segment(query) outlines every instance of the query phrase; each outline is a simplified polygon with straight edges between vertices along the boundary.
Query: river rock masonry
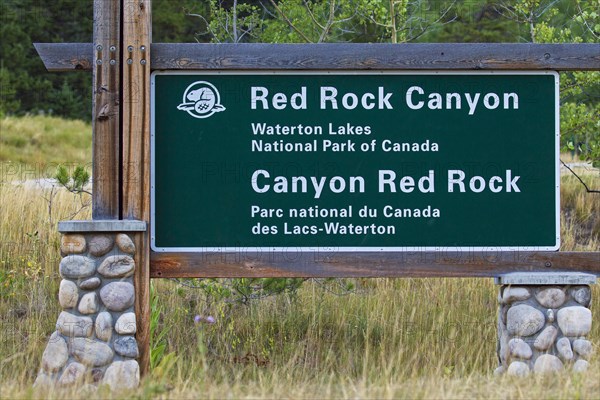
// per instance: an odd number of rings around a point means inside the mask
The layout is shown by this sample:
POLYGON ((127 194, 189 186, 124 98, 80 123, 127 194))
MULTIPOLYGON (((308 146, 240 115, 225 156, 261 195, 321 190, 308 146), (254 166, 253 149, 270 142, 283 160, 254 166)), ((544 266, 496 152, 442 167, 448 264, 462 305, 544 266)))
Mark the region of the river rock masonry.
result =
POLYGON ((549 273, 539 277, 509 274, 498 279, 502 285, 499 292, 498 341, 497 351, 500 365, 496 370, 497 374, 505 373, 515 376, 525 376, 532 372, 536 374, 558 373, 571 370, 578 373, 586 371, 593 353, 593 345, 587 338, 592 326, 592 314, 589 308, 591 299, 590 284, 595 283, 596 276, 584 274, 559 274, 555 276, 549 273))
POLYGON ((64 233, 61 239, 60 250, 63 257, 58 267, 62 280, 59 287, 58 299, 62 309, 56 324, 56 330, 52 333, 42 357, 41 367, 34 385, 38 387, 54 386, 67 387, 75 385, 90 384, 95 386, 106 385, 115 390, 135 388, 139 385, 140 369, 136 358, 140 355, 135 336, 137 328, 134 310, 135 292, 133 284, 133 275, 136 271, 134 233, 145 229, 145 223, 138 221, 114 221, 101 225, 101 229, 135 226, 134 232, 94 231, 94 221, 71 221, 61 224, 76 231, 71 232, 59 229, 64 233), (91 231, 80 232, 83 227, 92 227, 91 231))

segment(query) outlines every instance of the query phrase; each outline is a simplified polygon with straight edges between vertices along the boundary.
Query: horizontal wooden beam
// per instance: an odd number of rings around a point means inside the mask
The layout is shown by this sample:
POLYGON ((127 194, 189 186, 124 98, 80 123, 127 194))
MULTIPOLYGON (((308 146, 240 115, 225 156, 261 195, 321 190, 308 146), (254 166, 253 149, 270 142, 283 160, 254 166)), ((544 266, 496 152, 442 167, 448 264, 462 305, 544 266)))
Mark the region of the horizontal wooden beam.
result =
POLYGON ((600 252, 429 252, 367 253, 331 252, 325 251, 316 252, 275 252, 249 253, 241 251, 237 253, 151 253, 151 278, 184 277, 491 277, 506 273, 519 271, 540 272, 574 271, 592 273, 600 276, 600 252))
MULTIPOLYGON (((374 70, 557 70, 561 71, 580 70, 600 70, 600 43, 579 44, 519 44, 489 43, 357 44, 213 44, 182 43, 176 44, 156 43, 151 45, 151 69, 156 70, 374 70)), ((35 46, 48 71, 90 70, 93 57, 92 43, 53 44, 36 42, 35 46)))
POLYGON ((92 67, 94 56, 93 51, 93 47, 91 43, 34 43, 35 48, 43 62, 47 70, 51 72, 74 71, 92 71, 92 67))

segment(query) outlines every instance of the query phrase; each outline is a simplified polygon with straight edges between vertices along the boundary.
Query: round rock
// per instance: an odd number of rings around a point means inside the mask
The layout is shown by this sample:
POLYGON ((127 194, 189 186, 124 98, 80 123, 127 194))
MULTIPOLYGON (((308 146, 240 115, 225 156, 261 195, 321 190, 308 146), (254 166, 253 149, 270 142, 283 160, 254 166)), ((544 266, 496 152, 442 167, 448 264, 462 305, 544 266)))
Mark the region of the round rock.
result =
POLYGON ((101 368, 94 368, 93 370, 92 368, 91 374, 92 382, 96 383, 96 384, 100 382, 102 379, 104 375, 104 370, 101 368))
POLYGON ((508 333, 506 330, 502 329, 500 333, 500 336, 498 349, 498 353, 501 363, 501 364, 506 365, 509 356, 508 341, 508 333))
POLYGON ((120 334, 124 335, 135 334, 137 329, 136 324, 136 315, 132 312, 128 312, 130 313, 125 313, 120 316, 117 321, 115 326, 115 330, 120 334))
POLYGON ((506 370, 504 366, 499 366, 493 371, 493 375, 496 376, 502 376, 505 372, 506 370))
POLYGON ((528 299, 531 295, 529 289, 524 287, 506 287, 503 293, 502 300, 503 303, 511 303, 517 301, 522 301, 528 299))
POLYGON ((529 336, 534 334, 541 330, 545 322, 545 318, 543 313, 535 308, 525 304, 521 304, 510 308, 507 314, 507 327, 509 334, 519 336, 529 336))
POLYGON ((99 287, 101 283, 101 280, 97 277, 92 277, 92 278, 82 281, 79 285, 80 288, 84 290, 93 290, 99 287))
POLYGON ((564 368, 563 364, 558 357, 548 354, 543 354, 538 357, 534 365, 534 373, 554 373, 561 372, 564 368))
POLYGON ((55 373, 65 366, 68 360, 69 353, 66 341, 55 331, 50 337, 49 342, 42 356, 42 367, 46 372, 55 373))
POLYGON ((580 306, 574 306, 570 307, 566 307, 559 310, 557 314, 557 319, 559 327, 565 336, 573 337, 584 336, 590 332, 592 323, 592 313, 588 308, 580 306))
POLYGON ((508 342, 509 351, 512 357, 523 359, 529 359, 534 355, 530 347, 524 340, 517 338, 513 338, 508 342))
POLYGON ((584 360, 577 360, 574 364, 572 370, 573 368, 573 372, 578 373, 583 373, 587 371, 589 367, 589 365, 588 361, 584 360))
POLYGON ((105 366, 112 361, 114 354, 111 348, 105 343, 85 338, 74 338, 69 342, 71 354, 81 363, 89 366, 96 367, 105 366))
POLYGON ((135 254, 135 246, 133 242, 129 236, 125 234, 122 233, 117 235, 116 239, 116 243, 120 251, 127 254, 131 254, 131 255, 135 254))
POLYGON ((565 337, 564 337, 560 339, 559 339, 556 344, 557 351, 560 357, 563 361, 568 361, 572 360, 574 356, 569 339, 565 337))
POLYGON ((115 340, 114 345, 115 352, 120 355, 125 357, 136 358, 139 356, 139 352, 137 343, 134 337, 130 336, 125 336, 127 337, 122 337, 115 340))
POLYGON ((78 310, 81 314, 87 315, 96 313, 98 310, 98 300, 96 292, 91 292, 83 295, 79 303, 78 310))
POLYGON ((554 343, 558 334, 558 330, 553 326, 548 326, 539 334, 534 343, 534 348, 539 351, 545 351, 549 349, 554 343))
POLYGON ((116 255, 118 256, 109 256, 103 261, 98 269, 98 273, 108 278, 118 278, 131 276, 134 272, 135 266, 134 260, 129 256, 116 255))
POLYGON ((65 280, 63 279, 60 284, 59 291, 59 302, 62 308, 67 309, 76 307, 79 298, 79 294, 77 286, 75 283, 69 280, 65 280))
POLYGON ((589 288, 587 287, 580 287, 572 289, 571 294, 574 300, 578 303, 584 306, 589 306, 591 299, 591 292, 589 288))
POLYGON ((71 314, 67 312, 62 311, 57 319, 56 328, 59 332, 65 336, 70 337, 87 337, 91 336, 93 327, 93 323, 91 317, 82 317, 71 314))
POLYGON ((566 296, 564 291, 558 288, 547 288, 539 291, 536 295, 537 300, 543 307, 548 308, 557 308, 563 305, 565 301, 566 296))
POLYGON ((590 341, 583 339, 577 339, 573 341, 573 350, 582 357, 587 360, 590 358, 593 353, 593 349, 592 344, 590 341))
POLYGON ((72 362, 67 366, 59 379, 58 383, 63 386, 68 386, 80 384, 83 380, 85 376, 86 368, 84 365, 77 362, 72 362))
POLYGON ((513 361, 509 366, 507 370, 507 374, 508 376, 519 377, 526 377, 530 372, 529 366, 525 363, 520 361, 513 361))
POLYGON ((113 238, 109 235, 95 235, 90 239, 89 246, 89 253, 94 256, 97 257, 103 256, 111 250, 114 244, 113 238))
POLYGON ((54 386, 55 382, 50 375, 48 375, 42 372, 40 372, 36 378, 35 382, 34 380, 33 388, 38 389, 45 390, 49 389, 54 386))
POLYGON ((123 311, 132 306, 134 302, 134 288, 132 284, 127 282, 112 282, 103 287, 100 291, 100 296, 105 306, 112 311, 123 311))
POLYGON ((85 237, 79 234, 66 234, 61 237, 60 250, 63 255, 72 254, 80 254, 85 252, 86 248, 86 244, 85 237))
POLYGON ((59 268, 60 274, 63 278, 74 279, 79 279, 86 278, 92 276, 95 272, 95 262, 91 259, 87 257, 78 255, 70 255, 63 258, 60 263, 59 268))
POLYGON ((553 323, 555 319, 554 311, 552 309, 548 309, 546 312, 547 321, 550 323, 553 323))
POLYGON ((117 361, 111 364, 106 371, 102 383, 108 385, 113 390, 119 390, 134 389, 138 387, 140 378, 138 362, 134 360, 129 360, 127 361, 117 361))
POLYGON ((507 319, 507 313, 510 306, 506 305, 502 305, 500 309, 500 320, 502 324, 506 325, 507 319))
POLYGON ((96 318, 95 325, 95 329, 96 337, 101 340, 107 342, 111 339, 113 330, 112 323, 112 317, 110 313, 106 312, 100 312, 96 318))

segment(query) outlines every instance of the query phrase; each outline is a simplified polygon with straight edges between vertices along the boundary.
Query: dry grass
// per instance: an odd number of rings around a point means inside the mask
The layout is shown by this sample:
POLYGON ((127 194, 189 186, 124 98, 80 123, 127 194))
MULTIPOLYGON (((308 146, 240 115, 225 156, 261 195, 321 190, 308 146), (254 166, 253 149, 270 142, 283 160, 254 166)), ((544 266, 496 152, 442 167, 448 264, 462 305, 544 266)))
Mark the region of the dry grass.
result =
MULTIPOLYGON (((561 181, 561 231, 562 239, 561 250, 584 250, 589 249, 596 250, 600 250, 600 193, 586 193, 581 184, 575 177, 570 174, 563 177, 561 181)), ((593 190, 600 190, 600 173, 598 170, 587 172, 584 170, 580 170, 581 176, 588 187, 593 190)))
POLYGON ((56 297, 60 280, 57 267, 60 257, 58 250, 59 237, 55 222, 74 215, 79 209, 78 218, 89 218, 89 208, 81 209, 81 200, 64 191, 52 192, 5 183, 0 184, 0 327, 0 399, 16 397, 9 389, 19 382, 23 395, 31 383, 32 374, 36 373, 49 331, 53 331, 56 317, 60 311, 56 297), (51 203, 43 198, 52 199, 51 203))
MULTIPOLYGON (((139 390, 122 396, 184 399, 193 398, 550 398, 600 398, 600 370, 596 360, 587 375, 544 379, 513 380, 493 377, 491 373, 496 365, 496 288, 490 279, 358 279, 354 293, 338 296, 336 282, 307 281, 295 296, 280 296, 245 305, 214 302, 201 290, 185 288, 169 280, 154 281, 159 317, 159 331, 166 330, 167 352, 171 353, 152 373, 139 390), (213 325, 193 323, 195 314, 214 315, 218 321, 213 325)), ((90 395, 73 392, 36 392, 29 388, 38 370, 41 355, 59 310, 55 297, 57 292, 58 236, 54 224, 79 210, 81 201, 64 191, 55 196, 51 215, 41 191, 3 183, 0 187, 0 226, 2 237, 0 280, 1 285, 0 314, 3 329, 0 344, 0 398, 111 398, 117 395, 102 391, 90 395)), ((563 239, 568 249, 598 250, 598 213, 600 197, 584 194, 571 177, 563 177, 563 195, 563 239)), ((595 322, 600 304, 600 290, 595 286, 593 309, 595 322)), ((590 337, 597 345, 600 337, 600 324, 596 323, 590 337)), ((87 219, 88 208, 78 216, 87 219)), ((595 185, 600 179, 590 175, 595 185)))
POLYGON ((600 392, 600 382, 598 369, 593 369, 585 376, 533 377, 525 379, 498 378, 485 375, 477 375, 456 378, 439 376, 435 374, 414 378, 395 377, 389 380, 382 379, 373 381, 358 380, 337 376, 324 376, 315 380, 299 379, 284 375, 282 371, 258 371, 252 380, 238 374, 230 376, 226 382, 214 382, 207 379, 202 381, 182 381, 177 388, 167 389, 163 385, 146 381, 143 387, 136 391, 119 395, 103 390, 90 394, 73 391, 55 391, 44 393, 7 386, 3 398, 103 399, 137 398, 178 399, 197 399, 201 398, 220 399, 324 399, 347 398, 374 399, 523 399, 597 399, 600 392))
MULTIPOLYGON (((493 377, 491 373, 496 366, 496 289, 491 279, 357 279, 354 293, 338 296, 335 282, 307 281, 295 296, 283 295, 245 305, 215 302, 201 290, 187 288, 167 280, 154 281, 157 305, 158 331, 168 331, 165 337, 168 354, 137 391, 117 395, 101 390, 91 395, 79 392, 36 392, 31 388, 47 338, 53 330, 56 317, 60 311, 56 299, 60 279, 57 274, 59 237, 54 223, 78 213, 77 218, 89 218, 89 209, 80 210, 81 200, 65 192, 56 193, 49 211, 47 199, 50 192, 0 183, 0 326, 0 398, 215 398, 516 398, 600 398, 600 368, 597 358, 586 375, 517 380, 493 377), (194 324, 193 317, 197 314, 215 316, 216 324, 194 324)), ((598 250, 600 241, 600 195, 585 194, 572 177, 564 176, 562 190, 563 250, 598 250)), ((597 349, 600 342, 600 287, 594 287, 592 308, 595 323, 590 336, 597 349)), ((600 178, 596 173, 586 176, 592 186, 600 187, 600 178)))

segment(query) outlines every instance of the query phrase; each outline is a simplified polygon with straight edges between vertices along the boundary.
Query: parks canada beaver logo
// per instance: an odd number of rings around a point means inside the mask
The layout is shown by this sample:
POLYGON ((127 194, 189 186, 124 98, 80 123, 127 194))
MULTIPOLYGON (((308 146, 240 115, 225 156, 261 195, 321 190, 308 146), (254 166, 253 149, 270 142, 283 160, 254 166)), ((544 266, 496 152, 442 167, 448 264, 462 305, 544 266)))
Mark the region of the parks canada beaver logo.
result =
POLYGON ((204 81, 196 81, 187 87, 183 95, 182 103, 178 105, 177 109, 179 110, 186 111, 195 118, 207 118, 213 115, 214 113, 223 111, 227 108, 220 104, 220 95, 215 86, 208 82, 204 81))

